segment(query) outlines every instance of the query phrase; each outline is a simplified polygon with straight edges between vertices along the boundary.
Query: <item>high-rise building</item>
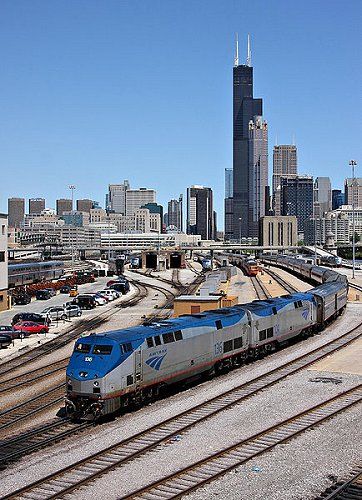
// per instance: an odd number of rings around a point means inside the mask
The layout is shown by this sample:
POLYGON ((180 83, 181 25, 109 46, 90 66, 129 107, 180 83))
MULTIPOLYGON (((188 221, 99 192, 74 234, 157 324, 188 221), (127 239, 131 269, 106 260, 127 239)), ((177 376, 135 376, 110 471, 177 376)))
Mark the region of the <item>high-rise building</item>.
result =
POLYGON ((182 207, 183 197, 181 193, 178 199, 171 199, 168 203, 168 209, 167 226, 175 226, 179 231, 183 232, 183 218, 182 207))
POLYGON ((275 145, 273 152, 273 174, 272 178, 273 200, 273 210, 275 215, 277 216, 281 215, 280 199, 281 177, 288 178, 295 178, 297 175, 297 147, 294 145, 275 145))
POLYGON ((225 186, 224 209, 224 236, 225 240, 229 240, 229 239, 233 238, 233 177, 233 169, 225 168, 225 186))
POLYGON ((265 184, 267 177, 267 125, 262 119, 262 99, 253 98, 253 69, 251 65, 251 58, 250 43, 248 38, 248 51, 246 64, 239 64, 238 43, 236 49, 236 54, 233 72, 233 239, 258 235, 258 218, 264 215, 264 208, 265 184))
POLYGON ((162 232, 163 213, 163 206, 156 203, 147 203, 140 208, 144 209, 148 209, 150 214, 159 214, 160 218, 160 229, 162 233, 163 231, 162 232))
POLYGON ((23 223, 25 212, 25 198, 8 198, 8 223, 9 227, 19 227, 23 223))
POLYGON ((345 203, 348 205, 353 205, 354 202, 355 207, 362 207, 362 178, 346 178, 345 181, 345 203))
POLYGON ((210 240, 215 238, 214 216, 213 205, 213 193, 211 188, 200 186, 192 186, 187 189, 187 234, 200 235, 205 240, 210 240))
POLYGON ((328 177, 317 177, 315 181, 314 190, 314 214, 316 218, 321 217, 332 209, 332 192, 330 178, 328 177))
POLYGON ((130 185, 128 180, 124 180, 123 184, 109 184, 108 194, 106 197, 106 210, 125 215, 126 213, 126 191, 130 189, 130 185))
POLYGON ((6 310, 8 307, 7 295, 8 285, 8 220, 8 216, 4 214, 0 213, 0 311, 6 310))
POLYGON ((76 210, 79 212, 85 212, 89 213, 92 208, 94 208, 94 204, 93 200, 87 199, 81 199, 76 201, 76 210))
POLYGON ((141 188, 139 189, 126 189, 126 215, 134 215, 135 211, 148 203, 156 203, 156 191, 152 189, 141 188))
POLYGON ((296 216, 298 221, 298 233, 303 233, 304 229, 304 222, 313 216, 314 200, 314 194, 313 177, 307 176, 298 176, 294 178, 281 178, 281 211, 283 216, 296 216))
POLYGON ((41 198, 30 198, 29 201, 29 214, 40 214, 45 208, 45 199, 41 198))
POLYGON ((57 199, 56 202, 56 214, 59 216, 63 215, 64 212, 68 212, 73 210, 73 204, 71 199, 57 199))
POLYGON ((225 168, 225 198, 231 198, 233 195, 233 169, 229 168, 225 168))
POLYGON ((334 189, 333 191, 332 189, 332 210, 335 210, 345 204, 345 193, 338 189, 334 189))

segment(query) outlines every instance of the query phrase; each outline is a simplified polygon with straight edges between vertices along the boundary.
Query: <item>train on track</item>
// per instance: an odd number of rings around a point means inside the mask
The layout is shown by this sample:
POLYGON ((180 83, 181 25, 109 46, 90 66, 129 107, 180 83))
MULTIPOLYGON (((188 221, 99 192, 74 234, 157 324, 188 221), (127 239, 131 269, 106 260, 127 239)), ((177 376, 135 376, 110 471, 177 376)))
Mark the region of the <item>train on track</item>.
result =
POLYGON ((25 262, 8 265, 8 278, 9 288, 11 288, 28 284, 33 284, 42 281, 47 281, 60 278, 64 273, 65 263, 62 261, 50 260, 52 261, 32 262, 25 262))
POLYGON ((204 374, 211 375, 216 372, 227 370, 251 360, 264 356, 292 338, 299 336, 308 336, 323 329, 325 325, 342 313, 347 304, 348 283, 347 278, 332 270, 306 264, 295 259, 265 256, 264 261, 302 274, 319 286, 305 293, 296 293, 276 298, 185 316, 144 325, 87 336, 77 340, 67 370, 67 385, 66 412, 74 419, 95 419, 114 412, 133 403, 141 403, 151 400, 167 385, 185 381, 204 374))

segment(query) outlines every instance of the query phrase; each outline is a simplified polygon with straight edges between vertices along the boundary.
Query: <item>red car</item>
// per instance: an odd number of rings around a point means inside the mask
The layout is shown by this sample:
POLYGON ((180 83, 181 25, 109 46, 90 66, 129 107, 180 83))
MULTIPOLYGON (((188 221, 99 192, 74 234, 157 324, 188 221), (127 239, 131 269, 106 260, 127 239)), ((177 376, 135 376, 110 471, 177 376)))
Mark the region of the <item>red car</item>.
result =
POLYGON ((30 334, 42 333, 46 333, 49 331, 49 327, 46 325, 33 322, 29 321, 21 321, 17 323, 13 326, 13 330, 19 331, 26 332, 30 334))

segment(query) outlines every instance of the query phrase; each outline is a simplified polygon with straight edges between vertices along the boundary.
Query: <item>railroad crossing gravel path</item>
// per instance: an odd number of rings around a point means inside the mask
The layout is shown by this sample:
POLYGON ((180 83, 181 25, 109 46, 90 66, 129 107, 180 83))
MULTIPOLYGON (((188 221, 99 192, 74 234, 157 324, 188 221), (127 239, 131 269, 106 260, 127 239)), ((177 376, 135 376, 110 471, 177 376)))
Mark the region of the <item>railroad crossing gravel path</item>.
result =
MULTIPOLYGON (((323 383, 310 380, 321 374, 307 370, 295 375, 239 405, 201 424, 157 451, 110 473, 95 482, 89 487, 76 491, 72 497, 79 499, 104 498, 105 484, 107 488, 107 499, 116 499, 153 478, 157 479, 157 471, 171 472, 203 457, 203 452, 222 448, 241 438, 246 437, 313 404, 330 397, 360 382, 361 376, 344 374, 322 374, 342 381, 339 383, 323 383)), ((330 469, 337 475, 343 472, 357 457, 362 436, 358 420, 360 409, 352 409, 320 427, 298 438, 298 446, 285 445, 258 459, 256 466, 262 470, 254 471, 252 461, 240 469, 241 473, 233 472, 216 482, 190 495, 196 498, 254 499, 301 498, 314 498, 303 495, 307 492, 318 493, 328 485, 328 474, 330 469), (253 486, 244 496, 244 488, 252 482, 253 486), (230 475, 235 486, 230 486, 230 475), (275 495, 270 484, 275 486, 275 495), (292 479, 299 482, 292 484, 292 479), (275 452, 276 459, 271 458, 275 452)), ((164 419, 271 369, 294 357, 335 337, 360 321, 362 309, 356 304, 348 305, 347 313, 325 332, 262 360, 192 388, 107 424, 90 430, 73 441, 69 440, 23 459, 15 465, 8 468, 0 484, 0 494, 3 495, 52 472, 148 427, 152 424, 164 419)))

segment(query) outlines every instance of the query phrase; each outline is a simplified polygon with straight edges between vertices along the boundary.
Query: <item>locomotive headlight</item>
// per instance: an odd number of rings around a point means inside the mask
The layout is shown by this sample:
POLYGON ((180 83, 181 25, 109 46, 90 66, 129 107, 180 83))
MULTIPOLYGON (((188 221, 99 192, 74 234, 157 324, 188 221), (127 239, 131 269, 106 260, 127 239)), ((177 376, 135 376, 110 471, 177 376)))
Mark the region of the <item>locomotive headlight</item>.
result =
POLYGON ((100 386, 99 385, 99 382, 95 381, 93 385, 96 387, 100 386))

